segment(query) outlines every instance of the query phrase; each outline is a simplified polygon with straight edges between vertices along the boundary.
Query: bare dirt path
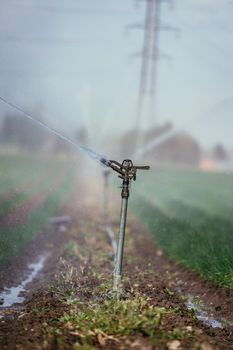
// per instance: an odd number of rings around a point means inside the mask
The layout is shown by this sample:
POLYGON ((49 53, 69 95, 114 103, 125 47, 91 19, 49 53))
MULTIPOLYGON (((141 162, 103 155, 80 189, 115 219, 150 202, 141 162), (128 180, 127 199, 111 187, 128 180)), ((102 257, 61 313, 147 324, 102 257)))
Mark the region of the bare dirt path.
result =
POLYGON ((25 182, 14 188, 8 191, 4 192, 0 194, 0 205, 4 204, 5 201, 7 201, 12 198, 16 195, 21 193, 30 188, 35 186, 44 180, 44 179, 49 178, 49 177, 52 173, 52 169, 48 169, 41 173, 37 174, 37 176, 34 176, 32 180, 25 182))
MULTIPOLYGON (((72 224, 68 226, 66 232, 59 231, 59 227, 55 226, 46 228, 25 250, 23 255, 14 261, 8 270, 8 274, 12 273, 11 283, 16 276, 25 275, 25 268, 20 269, 18 265, 25 266, 29 260, 42 252, 49 251, 50 255, 40 276, 30 285, 26 303, 23 306, 4 310, 0 322, 0 343, 1 349, 18 349, 22 350, 45 349, 137 349, 166 349, 171 350, 194 349, 208 350, 217 349, 233 349, 233 329, 231 325, 226 325, 222 328, 213 328, 205 325, 197 319, 194 311, 187 311, 185 296, 189 293, 202 298, 211 305, 215 317, 224 318, 231 322, 232 312, 232 296, 230 292, 212 285, 204 281, 195 274, 182 268, 166 257, 154 244, 146 231, 133 215, 129 215, 124 265, 125 277, 124 285, 129 303, 142 299, 146 301, 144 307, 158 308, 166 312, 157 326, 156 335, 151 338, 143 324, 125 334, 113 335, 114 330, 102 331, 91 327, 91 320, 87 321, 90 332, 88 336, 81 332, 79 323, 74 325, 70 322, 61 321, 63 315, 73 315, 79 314, 79 307, 87 311, 90 304, 93 309, 98 304, 105 305, 107 297, 106 290, 109 290, 113 265, 111 255, 112 249, 102 226, 99 204, 92 191, 87 192, 83 186, 79 186, 77 190, 61 210, 59 214, 69 214, 72 218, 72 224), (82 203, 78 200, 82 196, 82 203)), ((118 208, 113 210, 112 214, 113 230, 117 231, 118 217, 118 208)), ((3 281, 6 276, 2 270, 3 281)), ((145 319, 145 323, 150 321, 145 319)))
MULTIPOLYGON (((42 280, 48 273, 53 275, 53 270, 54 264, 51 262, 60 258, 60 248, 67 241, 66 232, 70 226, 70 222, 65 225, 65 229, 59 225, 52 225, 48 223, 42 231, 31 241, 26 245, 24 249, 5 266, 0 269, 0 292, 4 287, 8 287, 18 285, 28 272, 28 265, 36 258, 45 253, 49 253, 49 258, 41 275, 42 280)), ((71 218, 75 216, 78 206, 77 199, 82 191, 79 185, 78 189, 70 195, 68 199, 60 209, 57 215, 66 215, 71 217, 71 218)))
MULTIPOLYGON (((14 211, 7 213, 9 214, 4 214, 0 215, 0 223, 1 227, 7 228, 11 228, 16 227, 24 222, 28 216, 29 215, 39 207, 45 200, 48 196, 50 191, 50 188, 45 188, 44 190, 38 193, 37 193, 29 199, 24 201, 24 202, 17 207, 14 211)), ((57 176, 54 180, 52 184, 52 190, 56 190, 62 182, 67 172, 67 170, 62 170, 57 176)))

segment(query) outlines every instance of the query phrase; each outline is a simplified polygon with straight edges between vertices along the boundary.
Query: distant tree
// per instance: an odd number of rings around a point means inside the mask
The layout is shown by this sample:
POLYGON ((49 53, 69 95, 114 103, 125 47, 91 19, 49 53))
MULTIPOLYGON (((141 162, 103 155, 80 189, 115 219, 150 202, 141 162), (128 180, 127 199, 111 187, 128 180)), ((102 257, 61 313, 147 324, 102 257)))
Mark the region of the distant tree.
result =
POLYGON ((216 145, 215 145, 213 149, 213 157, 218 161, 223 161, 227 160, 228 156, 227 152, 223 145, 220 143, 216 145))
POLYGON ((172 136, 168 139, 159 145, 150 150, 146 155, 149 159, 161 162, 187 165, 194 166, 198 165, 201 157, 201 149, 197 140, 187 133, 181 132, 172 136))
POLYGON ((11 114, 13 115, 6 115, 3 121, 2 128, 2 138, 3 142, 9 144, 13 144, 24 150, 31 151, 39 151, 42 146, 48 138, 48 132, 36 124, 32 121, 21 116, 11 114))

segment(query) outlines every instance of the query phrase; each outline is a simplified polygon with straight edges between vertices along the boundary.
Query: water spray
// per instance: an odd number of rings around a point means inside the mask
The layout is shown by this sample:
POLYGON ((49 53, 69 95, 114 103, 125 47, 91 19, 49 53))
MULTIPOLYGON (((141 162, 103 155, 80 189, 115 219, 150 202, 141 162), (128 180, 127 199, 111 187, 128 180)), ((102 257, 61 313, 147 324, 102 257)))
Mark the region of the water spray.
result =
POLYGON ((99 154, 95 151, 85 146, 80 145, 76 143, 72 140, 61 133, 35 118, 32 115, 25 111, 20 107, 0 96, 0 101, 21 113, 25 117, 29 119, 40 126, 45 128, 49 131, 65 141, 77 150, 84 152, 101 164, 102 166, 111 168, 118 173, 120 178, 124 181, 122 183, 122 187, 121 198, 122 196, 121 205, 120 221, 118 242, 115 260, 115 266, 113 276, 113 291, 119 295, 121 292, 122 264, 123 258, 123 252, 125 236, 125 231, 127 215, 128 200, 129 196, 129 191, 131 180, 136 180, 136 176, 137 170, 148 170, 151 168, 148 166, 134 166, 132 161, 128 159, 124 160, 121 165, 119 162, 112 160, 108 160, 106 157, 99 154))
POLYGON ((1 96, 0 97, 0 101, 17 111, 21 113, 19 114, 30 120, 34 123, 46 129, 50 132, 66 142, 73 148, 77 151, 78 150, 85 153, 90 157, 98 162, 102 165, 107 166, 109 166, 108 162, 109 162, 106 157, 99 154, 97 152, 90 148, 83 145, 80 145, 73 141, 73 140, 66 136, 62 133, 49 126, 45 123, 37 119, 31 114, 27 112, 23 109, 17 105, 7 100, 1 96))
POLYGON ((151 168, 148 166, 134 166, 132 160, 126 159, 120 164, 119 162, 112 160, 108 160, 107 166, 111 167, 115 171, 119 174, 119 178, 122 179, 121 206, 119 232, 117 250, 115 259, 115 263, 113 275, 113 292, 117 293, 118 297, 122 292, 121 282, 122 276, 123 251, 124 248, 125 232, 127 216, 128 201, 129 195, 129 190, 131 182, 133 179, 135 182, 136 178, 137 170, 148 170, 151 168))

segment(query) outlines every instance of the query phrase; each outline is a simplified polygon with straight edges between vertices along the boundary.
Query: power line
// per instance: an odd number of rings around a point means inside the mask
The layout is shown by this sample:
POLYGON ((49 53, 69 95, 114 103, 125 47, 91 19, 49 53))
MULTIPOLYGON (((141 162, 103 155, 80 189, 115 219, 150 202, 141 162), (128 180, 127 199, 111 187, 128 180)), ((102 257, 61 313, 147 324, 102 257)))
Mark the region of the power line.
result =
POLYGON ((33 77, 45 78, 56 77, 61 77, 62 79, 66 77, 74 77, 72 78, 76 79, 77 72, 73 71, 66 71, 68 72, 62 71, 53 71, 39 71, 14 70, 10 70, 6 69, 8 70, 0 70, 0 75, 3 76, 12 76, 25 77, 29 76, 30 78, 33 77))
POLYGON ((79 40, 79 39, 59 38, 34 37, 36 38, 12 36, 7 36, 5 37, 0 37, 0 41, 4 42, 21 43, 33 43, 33 44, 37 43, 41 44, 45 44, 52 45, 50 44, 72 45, 76 45, 81 42, 79 40))
MULTIPOLYGON (((107 15, 114 16, 127 15, 131 12, 127 11, 123 11, 115 10, 117 11, 111 10, 101 10, 93 9, 95 10, 83 9, 79 9, 75 7, 74 8, 49 6, 42 6, 34 7, 28 4, 20 4, 20 11, 22 8, 26 10, 33 10, 37 11, 64 15, 68 14, 71 15, 78 15, 76 14, 85 15, 107 15)), ((15 6, 19 5, 17 2, 13 7, 15 11, 15 6)))

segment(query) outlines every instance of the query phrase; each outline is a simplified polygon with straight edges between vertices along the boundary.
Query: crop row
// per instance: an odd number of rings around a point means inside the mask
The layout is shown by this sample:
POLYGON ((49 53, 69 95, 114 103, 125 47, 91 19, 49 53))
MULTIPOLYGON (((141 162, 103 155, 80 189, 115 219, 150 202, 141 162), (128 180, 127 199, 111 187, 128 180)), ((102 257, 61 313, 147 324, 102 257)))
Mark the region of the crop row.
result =
POLYGON ((4 171, 0 175, 0 186, 2 193, 0 196, 3 200, 1 204, 0 213, 0 263, 4 263, 19 252, 33 237, 35 237, 46 224, 48 218, 58 212, 62 205, 74 188, 75 182, 75 170, 69 162, 58 160, 49 160, 39 159, 35 160, 23 157, 18 157, 14 167, 12 158, 3 159, 4 166, 4 171), (8 173, 8 182, 5 189, 3 185, 7 176, 8 173), (22 186, 23 191, 14 191, 21 186, 22 186), (6 192, 7 190, 11 195, 7 197, 6 192), (31 180, 36 177, 36 181, 31 180), (29 186, 24 186, 28 182, 29 186))
POLYGON ((139 181, 135 187, 135 192, 132 198, 132 207, 151 233, 157 244, 171 257, 185 266, 195 270, 206 278, 222 285, 233 288, 233 258, 232 254, 233 240, 233 222, 232 218, 233 202, 233 179, 231 174, 205 174, 196 172, 166 169, 154 169, 148 177, 145 183, 139 181))

